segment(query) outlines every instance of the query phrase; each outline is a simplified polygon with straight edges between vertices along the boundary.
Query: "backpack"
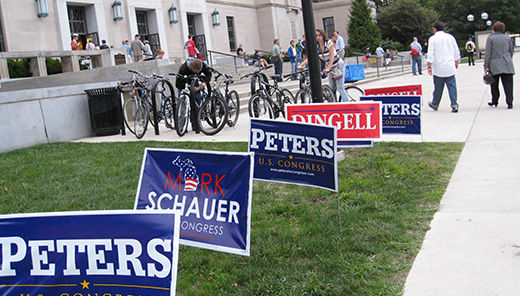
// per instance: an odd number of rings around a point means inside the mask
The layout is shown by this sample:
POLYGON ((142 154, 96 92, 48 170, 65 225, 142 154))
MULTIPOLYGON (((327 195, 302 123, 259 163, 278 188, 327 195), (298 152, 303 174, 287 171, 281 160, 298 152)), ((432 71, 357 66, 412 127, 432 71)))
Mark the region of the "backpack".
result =
POLYGON ((411 51, 411 55, 415 57, 419 55, 419 51, 415 49, 412 49, 411 51))

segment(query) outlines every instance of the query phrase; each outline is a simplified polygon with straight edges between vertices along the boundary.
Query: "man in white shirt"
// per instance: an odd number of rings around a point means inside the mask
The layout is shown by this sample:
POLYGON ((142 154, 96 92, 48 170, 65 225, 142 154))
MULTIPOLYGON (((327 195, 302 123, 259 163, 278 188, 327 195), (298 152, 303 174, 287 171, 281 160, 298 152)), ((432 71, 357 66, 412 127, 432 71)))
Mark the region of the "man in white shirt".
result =
POLYGON ((333 39, 334 39, 336 44, 335 46, 336 50, 341 58, 344 58, 345 54, 345 44, 344 39, 340 36, 338 31, 335 31, 333 35, 333 39))
POLYGON ((381 65, 384 66, 385 66, 385 60, 383 56, 384 56, 384 52, 385 52, 381 45, 379 45, 376 49, 376 54, 378 61, 380 58, 381 62, 381 65))
POLYGON ((433 100, 427 104, 434 110, 438 110, 445 83, 447 86, 451 103, 452 112, 458 112, 457 91, 455 75, 459 66, 460 52, 456 40, 452 35, 444 32, 444 23, 440 21, 436 21, 433 26, 434 35, 429 38, 428 45, 428 53, 427 57, 428 67, 428 74, 433 75, 434 85, 433 100))

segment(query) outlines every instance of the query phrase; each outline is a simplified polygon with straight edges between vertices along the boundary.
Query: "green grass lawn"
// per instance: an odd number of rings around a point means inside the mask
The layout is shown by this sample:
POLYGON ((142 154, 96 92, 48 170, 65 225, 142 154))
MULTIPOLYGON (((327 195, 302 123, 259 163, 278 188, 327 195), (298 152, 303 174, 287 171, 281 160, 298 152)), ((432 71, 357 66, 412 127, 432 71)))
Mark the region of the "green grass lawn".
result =
MULTIPOLYGON (((254 295, 400 295, 407 275, 450 178, 463 145, 451 143, 376 143, 375 148, 353 149, 345 150, 347 159, 339 164, 339 193, 308 187, 254 181, 251 251, 252 290, 254 295)), ((75 143, 48 144, 0 154, 0 213, 10 213, 85 210, 132 209, 144 147, 159 147, 214 150, 247 151, 246 143, 178 143, 134 142, 97 144, 75 143)), ((190 247, 180 246, 177 288, 178 295, 250 295, 248 258, 190 247)))

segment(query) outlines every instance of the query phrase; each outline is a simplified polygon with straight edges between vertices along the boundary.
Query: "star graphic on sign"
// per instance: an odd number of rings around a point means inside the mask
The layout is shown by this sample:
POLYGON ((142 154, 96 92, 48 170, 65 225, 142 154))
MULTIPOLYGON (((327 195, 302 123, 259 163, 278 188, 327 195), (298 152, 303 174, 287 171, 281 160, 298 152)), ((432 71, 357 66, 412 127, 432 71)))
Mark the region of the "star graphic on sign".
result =
POLYGON ((291 155, 290 154, 289 159, 293 159, 293 156, 291 155))
POLYGON ((90 282, 86 282, 86 280, 82 280, 84 281, 80 283, 82 286, 82 290, 86 288, 87 289, 89 289, 89 286, 90 282))

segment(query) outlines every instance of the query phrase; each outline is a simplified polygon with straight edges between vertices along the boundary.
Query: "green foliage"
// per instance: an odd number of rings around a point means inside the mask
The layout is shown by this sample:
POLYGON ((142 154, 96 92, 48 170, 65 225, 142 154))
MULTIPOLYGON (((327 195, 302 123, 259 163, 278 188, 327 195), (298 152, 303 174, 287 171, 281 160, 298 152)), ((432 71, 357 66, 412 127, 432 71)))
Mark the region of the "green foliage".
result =
MULTIPOLYGON (((342 295, 401 295, 405 280, 448 183, 463 145, 459 143, 378 143, 371 149, 345 149, 346 159, 338 164, 339 193, 309 187, 254 181, 253 190, 250 258, 184 246, 180 247, 176 296, 209 295, 250 295, 249 272, 249 259, 251 263, 253 295, 342 295)), ((151 142, 142 141, 122 143, 59 143, 42 145, 0 154, 0 214, 38 212, 88 210, 132 209, 144 148, 151 147, 229 151, 247 151, 247 143, 168 142, 151 142)))
POLYGON ((488 12, 489 18, 492 22, 501 21, 506 24, 506 30, 512 33, 520 33, 520 1, 516 0, 452 0, 448 1, 444 0, 430 0, 432 6, 440 15, 439 19, 446 23, 446 31, 454 35, 457 40, 464 40, 473 35, 475 31, 482 31, 490 29, 480 17, 482 12, 488 12), (475 21, 471 22, 467 21, 467 16, 470 14, 474 15, 475 21))
POLYGON ((348 25, 348 53, 351 57, 356 52, 364 53, 366 48, 370 47, 372 51, 381 44, 381 33, 379 29, 372 19, 371 14, 372 11, 365 0, 354 0, 350 12, 350 21, 348 25))
POLYGON ((32 72, 30 71, 29 60, 30 59, 8 59, 7 61, 9 73, 9 77, 11 78, 15 78, 32 77, 32 72))
POLYGON ((432 24, 438 17, 437 13, 433 10, 423 6, 415 0, 393 0, 390 4, 380 8, 377 17, 377 23, 381 31, 383 37, 400 43, 407 51, 409 48, 409 44, 413 41, 413 37, 418 37, 422 45, 433 34, 432 29, 432 24))
POLYGON ((50 75, 62 73, 62 64, 60 59, 48 58, 46 58, 46 66, 48 75, 50 75))
POLYGON ((407 49, 401 43, 394 41, 391 40, 387 38, 382 41, 382 46, 385 50, 387 49, 400 51, 404 51, 407 49))

